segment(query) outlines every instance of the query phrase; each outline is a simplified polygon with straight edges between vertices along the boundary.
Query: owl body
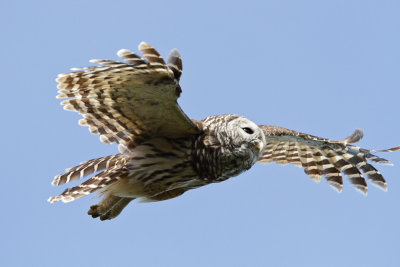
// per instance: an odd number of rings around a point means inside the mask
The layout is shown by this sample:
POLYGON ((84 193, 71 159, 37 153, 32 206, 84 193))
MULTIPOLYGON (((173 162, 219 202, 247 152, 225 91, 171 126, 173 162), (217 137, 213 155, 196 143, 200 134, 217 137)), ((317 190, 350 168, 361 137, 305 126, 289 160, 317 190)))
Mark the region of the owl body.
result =
POLYGON ((116 182, 99 190, 103 194, 110 194, 115 196, 136 199, 146 202, 164 200, 180 195, 189 190, 212 183, 220 182, 237 175, 253 166, 261 155, 265 145, 264 135, 258 129, 258 135, 245 133, 235 133, 235 131, 242 131, 243 124, 252 127, 257 132, 258 127, 252 122, 245 118, 237 115, 223 115, 209 117, 202 121, 194 121, 202 130, 201 134, 185 138, 173 139, 160 137, 151 139, 137 146, 131 150, 126 150, 121 154, 126 163, 119 168, 126 169, 126 175, 122 177, 116 182), (237 135, 243 135, 254 136, 254 145, 249 149, 246 145, 245 138, 235 146, 232 142, 223 142, 222 140, 234 139, 240 140, 237 135), (209 123, 216 120, 217 124, 209 123))
POLYGON ((347 176, 356 189, 367 195, 368 189, 365 177, 373 184, 385 190, 387 186, 385 179, 369 162, 392 164, 388 160, 375 156, 373 152, 387 152, 399 150, 400 146, 384 150, 369 150, 352 145, 363 137, 362 130, 357 130, 350 136, 342 140, 336 141, 290 130, 279 126, 258 125, 246 118, 233 114, 210 116, 201 121, 191 120, 181 109, 177 102, 182 91, 179 82, 182 72, 182 60, 176 49, 172 51, 166 63, 155 49, 143 41, 139 46, 143 58, 124 48, 117 53, 125 62, 109 60, 91 60, 101 65, 74 69, 74 72, 60 74, 57 79, 59 92, 58 98, 68 98, 61 103, 65 109, 78 112, 84 117, 78 122, 83 126, 88 126, 91 133, 99 135, 102 142, 109 144, 117 143, 120 153, 86 161, 77 166, 67 169, 66 173, 56 176, 51 184, 58 186, 91 175, 91 177, 79 185, 68 189, 58 196, 48 198, 50 203, 54 203, 58 201, 69 202, 95 192, 103 196, 99 203, 90 207, 88 214, 103 220, 115 218, 134 198, 143 201, 161 201, 179 196, 189 190, 213 183, 224 181, 249 169, 257 162, 266 163, 293 164, 304 169, 305 173, 318 183, 324 176, 330 186, 341 192, 343 184, 342 174, 347 176))

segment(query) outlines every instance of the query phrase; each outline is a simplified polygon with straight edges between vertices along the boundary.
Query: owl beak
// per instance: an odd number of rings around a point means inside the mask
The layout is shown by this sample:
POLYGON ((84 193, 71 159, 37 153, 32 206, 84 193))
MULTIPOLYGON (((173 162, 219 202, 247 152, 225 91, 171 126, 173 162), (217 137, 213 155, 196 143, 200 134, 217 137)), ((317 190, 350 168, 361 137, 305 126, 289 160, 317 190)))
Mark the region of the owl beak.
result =
POLYGON ((264 148, 264 143, 261 141, 257 143, 257 147, 260 153, 261 152, 262 152, 264 148))

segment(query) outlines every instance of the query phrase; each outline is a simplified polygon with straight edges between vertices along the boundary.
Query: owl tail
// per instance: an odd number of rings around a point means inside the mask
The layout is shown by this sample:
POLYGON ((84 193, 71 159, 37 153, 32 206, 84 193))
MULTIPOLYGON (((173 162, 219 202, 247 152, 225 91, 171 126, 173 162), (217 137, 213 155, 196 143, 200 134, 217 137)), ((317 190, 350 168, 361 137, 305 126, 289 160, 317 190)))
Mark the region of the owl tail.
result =
POLYGON ((56 186, 64 184, 91 174, 97 172, 101 171, 101 172, 79 185, 68 189, 58 196, 48 198, 48 202, 54 203, 61 200, 64 202, 69 202, 86 195, 98 190, 108 185, 117 180, 125 174, 125 169, 121 167, 125 164, 125 157, 121 154, 117 154, 86 161, 77 166, 67 169, 66 173, 55 177, 52 184, 56 186))
POLYGON ((66 169, 66 173, 55 176, 54 180, 52 181, 52 185, 57 186, 67 183, 74 180, 82 178, 86 176, 95 172, 101 171, 110 167, 112 167, 123 158, 121 154, 112 155, 99 158, 93 159, 83 162, 79 165, 71 168, 66 169))
POLYGON ((51 197, 47 200, 51 203, 54 203, 59 201, 63 201, 64 203, 73 201, 103 188, 117 181, 122 177, 127 176, 127 169, 116 166, 110 169, 107 169, 101 172, 79 185, 71 188, 66 189, 63 193, 57 196, 51 197))

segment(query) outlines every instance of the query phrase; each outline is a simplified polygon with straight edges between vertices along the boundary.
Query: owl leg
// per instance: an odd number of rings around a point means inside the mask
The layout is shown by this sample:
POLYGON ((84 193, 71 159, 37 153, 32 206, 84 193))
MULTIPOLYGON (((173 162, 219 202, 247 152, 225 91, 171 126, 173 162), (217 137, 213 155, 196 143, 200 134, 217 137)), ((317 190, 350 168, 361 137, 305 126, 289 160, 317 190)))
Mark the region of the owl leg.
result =
POLYGON ((106 213, 114 207, 122 198, 123 197, 118 197, 110 194, 106 196, 96 205, 91 206, 88 212, 88 215, 90 215, 94 218, 96 218, 106 213))
POLYGON ((177 197, 183 194, 186 190, 187 189, 178 188, 176 189, 170 190, 157 195, 151 197, 150 199, 153 201, 161 201, 166 200, 177 197))
POLYGON ((100 216, 100 220, 109 220, 114 218, 118 216, 122 211, 131 201, 135 199, 136 198, 121 198, 108 212, 100 216))

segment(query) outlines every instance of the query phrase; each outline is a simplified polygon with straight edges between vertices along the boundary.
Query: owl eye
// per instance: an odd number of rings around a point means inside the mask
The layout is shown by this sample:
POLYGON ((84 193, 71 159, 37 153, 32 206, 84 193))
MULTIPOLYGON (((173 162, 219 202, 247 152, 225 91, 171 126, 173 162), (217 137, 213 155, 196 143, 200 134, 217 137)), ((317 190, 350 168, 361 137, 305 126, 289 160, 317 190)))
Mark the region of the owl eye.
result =
POLYGON ((254 132, 251 128, 245 127, 241 129, 243 129, 247 134, 253 134, 254 132))

